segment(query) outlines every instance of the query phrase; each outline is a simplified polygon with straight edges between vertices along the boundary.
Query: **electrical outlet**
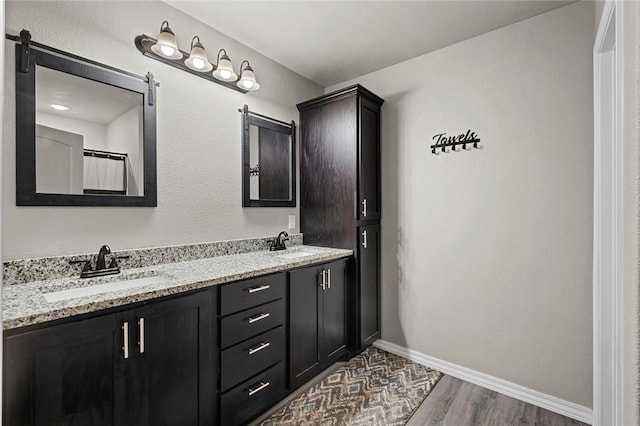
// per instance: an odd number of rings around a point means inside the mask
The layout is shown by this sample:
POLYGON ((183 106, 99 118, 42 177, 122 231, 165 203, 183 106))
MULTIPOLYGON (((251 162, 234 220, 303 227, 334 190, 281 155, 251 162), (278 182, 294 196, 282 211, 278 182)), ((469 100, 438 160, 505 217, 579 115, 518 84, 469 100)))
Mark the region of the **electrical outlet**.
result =
POLYGON ((289 215, 288 218, 289 223, 288 226, 289 229, 294 229, 295 227, 295 215, 289 215))

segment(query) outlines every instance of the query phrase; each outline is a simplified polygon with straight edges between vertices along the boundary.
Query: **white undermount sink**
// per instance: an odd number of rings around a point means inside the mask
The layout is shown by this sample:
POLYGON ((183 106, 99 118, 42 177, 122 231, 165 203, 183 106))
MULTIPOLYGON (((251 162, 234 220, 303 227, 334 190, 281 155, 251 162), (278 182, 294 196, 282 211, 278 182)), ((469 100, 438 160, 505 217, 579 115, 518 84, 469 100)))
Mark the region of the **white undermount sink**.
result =
POLYGON ((287 259, 294 259, 309 256, 316 254, 314 253, 302 251, 296 251, 294 252, 284 253, 279 255, 279 257, 287 259))
POLYGON ((118 291, 136 288, 154 284, 162 284, 168 281, 163 275, 152 276, 114 281, 87 286, 68 289, 52 292, 42 294, 46 301, 52 303, 77 298, 118 291))

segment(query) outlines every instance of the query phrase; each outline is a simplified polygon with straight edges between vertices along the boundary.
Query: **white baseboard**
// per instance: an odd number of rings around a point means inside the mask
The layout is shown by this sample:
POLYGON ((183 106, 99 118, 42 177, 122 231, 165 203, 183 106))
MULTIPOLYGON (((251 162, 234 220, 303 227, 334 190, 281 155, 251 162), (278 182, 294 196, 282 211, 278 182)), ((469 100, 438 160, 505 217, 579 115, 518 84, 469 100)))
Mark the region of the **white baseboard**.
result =
POLYGON ((426 355, 420 352, 403 347, 380 339, 372 344, 379 348, 406 358, 420 364, 434 369, 451 376, 500 393, 582 422, 592 424, 593 410, 589 408, 512 383, 483 373, 426 355))

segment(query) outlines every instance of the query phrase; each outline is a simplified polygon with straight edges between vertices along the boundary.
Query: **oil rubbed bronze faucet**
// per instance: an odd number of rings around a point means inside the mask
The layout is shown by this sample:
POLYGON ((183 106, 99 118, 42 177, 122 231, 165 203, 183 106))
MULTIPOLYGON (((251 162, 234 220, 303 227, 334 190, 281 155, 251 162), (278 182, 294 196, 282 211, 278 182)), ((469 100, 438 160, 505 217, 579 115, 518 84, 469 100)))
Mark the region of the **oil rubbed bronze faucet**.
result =
POLYGON ((70 261, 71 264, 84 264, 83 268, 80 275, 80 278, 89 278, 115 274, 120 273, 120 268, 117 262, 118 259, 128 259, 130 256, 112 256, 109 264, 107 267, 106 258, 107 255, 111 254, 111 248, 107 245, 103 245, 98 252, 95 270, 91 270, 91 260, 78 260, 70 261))
POLYGON ((275 240, 271 240, 272 245, 270 247, 270 251, 272 251, 285 250, 286 248, 285 241, 289 241, 289 236, 287 232, 283 231, 278 234, 278 235, 275 240))

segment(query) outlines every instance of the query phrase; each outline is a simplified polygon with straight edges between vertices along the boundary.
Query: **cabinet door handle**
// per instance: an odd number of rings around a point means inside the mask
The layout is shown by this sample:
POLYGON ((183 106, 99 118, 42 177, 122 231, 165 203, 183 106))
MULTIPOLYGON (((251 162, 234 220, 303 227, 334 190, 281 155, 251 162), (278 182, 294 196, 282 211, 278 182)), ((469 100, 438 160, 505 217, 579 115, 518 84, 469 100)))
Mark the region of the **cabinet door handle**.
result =
POLYGON ((248 390, 248 395, 251 396, 260 391, 266 388, 270 385, 270 382, 263 382, 261 381, 258 387, 254 389, 250 388, 248 390))
POLYGON ((138 343, 139 347, 139 351, 141 354, 144 353, 145 349, 145 333, 144 318, 140 318, 138 321, 139 331, 139 339, 138 343))
POLYGON ((362 214, 365 217, 367 217, 367 200, 365 197, 362 202, 363 207, 362 214))
POLYGON ((252 287, 248 289, 248 293, 253 293, 269 289, 270 287, 270 285, 263 285, 256 287, 252 287))
POLYGON ((122 326, 123 334, 123 348, 122 346, 124 360, 129 358, 129 349, 128 345, 129 335, 129 326, 128 322, 124 322, 122 326))
POLYGON ((248 318, 248 323, 251 324, 266 318, 270 316, 270 313, 261 313, 256 316, 248 318))
POLYGON ((321 273, 322 277, 322 289, 325 290, 326 288, 326 270, 323 269, 321 273))
POLYGON ((331 287, 331 271, 329 268, 327 271, 327 281, 328 289, 332 288, 331 287))
POLYGON ((366 249, 367 247, 367 232, 365 229, 362 233, 363 240, 362 245, 362 247, 366 249))
POLYGON ((262 342, 260 345, 254 348, 250 348, 248 351, 249 355, 252 355, 270 346, 270 342, 262 342))

